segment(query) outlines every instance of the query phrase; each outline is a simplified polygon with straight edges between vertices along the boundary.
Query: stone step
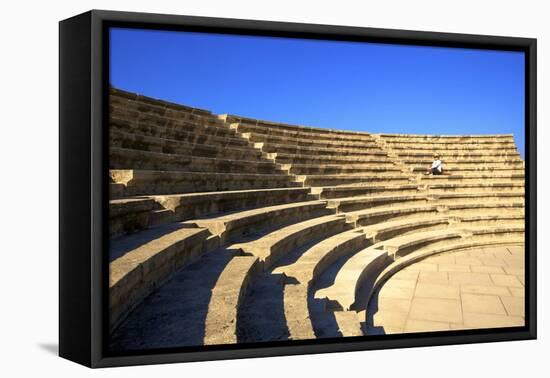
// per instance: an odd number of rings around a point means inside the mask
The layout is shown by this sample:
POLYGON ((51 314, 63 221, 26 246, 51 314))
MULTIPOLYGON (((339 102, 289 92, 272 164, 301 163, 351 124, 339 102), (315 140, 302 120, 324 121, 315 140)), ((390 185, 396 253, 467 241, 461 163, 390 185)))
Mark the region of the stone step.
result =
POLYGON ((467 215, 463 216, 451 215, 437 215, 429 217, 415 217, 399 220, 389 220, 365 227, 364 228, 366 236, 374 243, 381 242, 390 239, 399 235, 405 235, 414 233, 420 230, 423 232, 431 230, 462 226, 468 227, 473 226, 481 226, 485 225, 492 226, 504 223, 509 224, 516 224, 523 221, 524 217, 524 213, 509 213, 496 211, 492 213, 485 212, 481 215, 467 215))
POLYGON ((237 128, 240 131, 253 131, 257 133, 274 135, 289 136, 299 136, 304 138, 331 139, 335 140, 339 139, 343 139, 361 141, 368 141, 372 140, 371 134, 366 132, 358 132, 315 127, 293 125, 273 122, 253 119, 249 118, 232 115, 223 115, 222 118, 229 124, 238 123, 237 128))
POLYGON ((523 199, 524 197, 522 193, 510 192, 489 192, 483 191, 479 192, 471 191, 466 192, 443 193, 433 194, 428 194, 428 197, 432 200, 440 201, 444 200, 459 199, 478 199, 481 201, 485 201, 493 198, 496 199, 509 199, 514 200, 519 199, 523 199))
POLYGON ((130 169, 116 170, 111 169, 109 173, 111 178, 115 183, 124 184, 124 196, 151 195, 213 191, 239 190, 296 187, 303 187, 302 183, 297 181, 293 176, 280 174, 256 174, 222 173, 195 172, 173 171, 139 170, 130 169))
POLYGON ((265 189, 230 191, 176 194, 153 196, 152 198, 164 208, 168 209, 173 212, 177 220, 188 220, 214 214, 218 214, 246 209, 251 209, 269 206, 314 200, 316 197, 310 194, 310 188, 278 188, 274 189, 265 189))
POLYGON ((111 169, 139 169, 165 171, 205 172, 214 173, 248 173, 271 174, 281 174, 278 165, 270 161, 260 161, 234 160, 184 155, 161 153, 141 150, 127 149, 114 147, 109 148, 109 164, 111 169))
POLYGON ((110 239, 121 235, 131 233, 143 229, 148 228, 150 223, 150 215, 153 210, 156 209, 156 203, 153 199, 147 198, 128 198, 124 199, 118 199, 109 201, 109 219, 110 239))
POLYGON ((115 199, 119 199, 124 196, 124 190, 125 186, 122 184, 115 183, 111 182, 110 184, 109 182, 109 198, 110 200, 115 199))
POLYGON ((455 174, 452 172, 448 173, 444 171, 443 175, 428 175, 422 174, 418 175, 421 184, 427 185, 435 183, 448 182, 471 182, 474 180, 486 181, 488 179, 522 180, 524 180, 524 171, 516 173, 492 172, 474 172, 467 174, 455 174))
POLYGON ((434 150, 438 151, 445 150, 455 150, 459 149, 470 150, 484 149, 489 150, 505 148, 503 149, 515 149, 515 144, 513 141, 491 142, 485 141, 481 143, 477 141, 467 142, 439 141, 427 142, 412 142, 390 141, 385 141, 385 144, 388 149, 406 149, 404 148, 415 150, 434 150))
POLYGON ((249 133, 265 137, 265 138, 274 137, 287 139, 314 139, 323 142, 361 143, 371 143, 374 141, 372 137, 368 135, 322 133, 306 131, 289 131, 278 128, 265 127, 260 125, 254 125, 243 123, 231 123, 232 128, 242 134, 249 133))
POLYGON ((517 192, 524 193, 524 182, 511 182, 489 182, 467 183, 456 183, 450 182, 444 183, 428 184, 425 188, 428 193, 443 193, 453 191, 461 191, 474 190, 477 192, 485 191, 496 192, 517 192))
POLYGON ((165 283, 143 300, 141 304, 135 308, 110 336, 110 350, 117 351, 124 351, 189 346, 195 346, 204 345, 205 337, 206 321, 213 292, 221 276, 231 263, 232 259, 239 255, 239 251, 221 248, 202 254, 199 258, 173 273, 165 283))
POLYGON ((378 274, 379 271, 389 264, 391 260, 387 252, 376 244, 363 249, 348 259, 340 269, 337 274, 332 285, 318 290, 314 294, 314 298, 325 301, 327 309, 350 311, 356 300, 356 293, 365 280, 370 276, 378 274))
POLYGON ((354 148, 344 148, 316 147, 300 146, 289 144, 267 144, 257 143, 257 145, 261 146, 263 152, 270 153, 279 153, 292 154, 305 157, 308 156, 312 156, 332 154, 342 156, 373 157, 386 157, 387 153, 376 147, 362 149, 354 148))
POLYGON ((460 228, 448 228, 443 230, 424 231, 406 235, 402 235, 380 242, 381 246, 393 259, 397 259, 418 248, 427 244, 441 241, 452 242, 461 238, 465 231, 460 228))
POLYGON ((474 233, 470 236, 465 237, 451 243, 446 242, 442 243, 434 243, 420 248, 394 261, 378 274, 367 296, 367 305, 375 291, 379 288, 393 275, 404 268, 412 264, 431 256, 447 252, 451 252, 468 249, 500 245, 509 245, 524 244, 524 237, 520 227, 515 227, 511 228, 506 226, 500 227, 497 226, 490 229, 482 228, 494 237, 487 239, 486 234, 478 235, 474 233))
POLYGON ((179 221, 175 217, 173 212, 167 209, 158 209, 152 211, 149 218, 149 224, 147 228, 155 227, 179 221))
POLYGON ((400 174, 401 170, 396 166, 389 164, 382 166, 353 166, 341 165, 337 166, 333 165, 301 165, 293 164, 290 169, 290 173, 298 175, 319 175, 323 174, 326 175, 349 174, 374 174, 378 173, 391 174, 400 174))
POLYGON ((138 130, 148 131, 147 134, 157 132, 170 132, 176 136, 180 133, 197 134, 201 135, 203 139, 210 137, 221 137, 241 139, 230 127, 214 118, 189 120, 184 118, 173 118, 159 115, 152 113, 145 113, 116 105, 110 104, 109 109, 109 119, 111 126, 114 126, 123 131, 138 130))
MULTIPOLYGON (((470 158, 466 157, 456 157, 446 158, 443 160, 443 164, 454 167, 459 166, 467 167, 470 166, 477 166, 479 165, 488 167, 513 166, 519 166, 523 167, 524 163, 519 157, 515 158, 499 157, 492 157, 488 156, 484 158, 478 157, 470 158)), ((432 164, 434 158, 416 158, 400 158, 399 161, 408 166, 413 165, 425 167, 432 164)))
POLYGON ((337 260, 345 255, 365 247, 367 243, 364 233, 360 230, 351 230, 334 235, 315 244, 307 250, 293 263, 275 268, 273 273, 285 275, 287 283, 284 287, 284 312, 290 340, 315 338, 314 328, 309 316, 308 295, 310 287, 320 274, 337 260))
POLYGON ((376 175, 307 175, 304 182, 304 185, 309 186, 330 186, 351 184, 355 184, 359 183, 376 185, 381 184, 403 184, 410 183, 409 177, 402 175, 378 174, 376 175))
POLYGON ((284 310, 286 325, 288 329, 290 340, 302 340, 315 339, 316 337, 310 315, 308 304, 308 289, 307 285, 299 284, 296 285, 288 284, 283 287, 284 293, 284 310))
POLYGON ((472 191, 477 192, 485 192, 524 193, 524 182, 487 182, 464 183, 446 182, 444 183, 430 184, 426 185, 414 184, 382 185, 359 185, 335 186, 312 188, 312 193, 319 195, 321 199, 334 199, 379 194, 383 195, 394 194, 412 194, 423 193, 429 195, 436 195, 448 193, 456 193, 472 191))
POLYGON ((334 199, 328 200, 328 207, 337 209, 338 212, 345 212, 354 211, 367 208, 372 208, 382 206, 392 206, 398 204, 414 204, 421 203, 423 204, 428 202, 428 196, 423 193, 417 193, 415 194, 400 194, 378 195, 372 195, 353 197, 334 199))
POLYGON ((302 138, 294 136, 284 136, 264 134, 252 132, 245 132, 240 135, 252 142, 261 142, 267 144, 277 144, 326 148, 342 148, 363 149, 367 149, 371 148, 378 149, 378 146, 374 140, 354 141, 324 139, 317 139, 310 136, 307 138, 302 138))
POLYGON ((132 114, 128 114, 123 111, 112 107, 109 122, 110 130, 114 130, 131 134, 141 135, 160 138, 175 140, 192 144, 196 144, 207 143, 213 145, 240 147, 250 147, 249 141, 236 135, 233 130, 216 127, 199 126, 194 124, 180 123, 176 120, 170 122, 161 117, 157 119, 152 119, 132 114))
POLYGON ((212 291, 205 322, 204 343, 206 345, 233 344, 237 343, 237 314, 248 287, 253 279, 259 274, 259 269, 258 258, 251 256, 236 256, 232 258, 219 277, 212 291))
POLYGON ((486 188, 491 185, 497 185, 495 186, 510 184, 518 184, 524 186, 524 174, 513 175, 511 178, 496 174, 490 176, 484 175, 470 174, 472 175, 452 175, 432 176, 419 175, 417 181, 416 181, 421 188, 428 187, 432 184, 445 185, 443 186, 436 186, 440 189, 445 188, 453 188, 468 187, 472 184, 472 187, 484 184, 486 188))
POLYGON ((366 247, 368 243, 364 230, 361 228, 341 232, 320 241, 309 248, 305 251, 293 262, 287 265, 279 266, 272 271, 276 274, 283 274, 295 283, 306 285, 306 287, 310 287, 323 272, 338 259, 349 253, 366 247))
POLYGON ((333 199, 358 196, 363 196, 373 194, 388 194, 392 193, 397 194, 415 194, 419 192, 419 185, 415 184, 382 185, 374 184, 370 185, 364 185, 334 186, 315 188, 312 189, 312 193, 319 193, 321 199, 333 199))
POLYGON ((504 192, 490 192, 486 191, 484 192, 473 192, 465 193, 467 192, 448 193, 430 194, 428 198, 435 200, 438 204, 442 204, 446 205, 455 203, 456 200, 462 200, 459 202, 471 202, 475 203, 496 201, 500 203, 506 203, 510 201, 524 201, 524 193, 504 192))
POLYGON ((463 200, 473 199, 476 202, 518 200, 523 200, 524 196, 520 193, 508 192, 488 192, 460 192, 433 194, 429 194, 421 192, 414 194, 393 194, 371 195, 333 199, 328 200, 328 207, 335 208, 340 212, 353 211, 366 208, 374 208, 378 206, 390 206, 395 204, 414 203, 425 203, 432 202, 436 204, 443 204, 452 203, 458 199, 463 200))
POLYGON ((486 141, 496 140, 501 141, 513 141, 513 134, 476 135, 432 135, 410 134, 398 134, 380 133, 378 134, 371 134, 375 137, 377 137, 385 141, 396 141, 401 140, 407 142, 416 143, 424 141, 440 141, 440 140, 457 142, 464 141, 469 141, 473 140, 486 141))
POLYGON ((423 147, 422 145, 418 146, 404 145, 393 145, 388 149, 397 154, 405 150, 409 154, 417 152, 428 152, 432 154, 440 154, 444 159, 447 155, 460 154, 466 154, 478 152, 489 153, 494 152, 500 154, 517 153, 517 150, 514 144, 508 144, 501 146, 496 146, 489 148, 483 145, 473 146, 450 145, 445 147, 438 145, 431 146, 427 145, 423 147))
MULTIPOLYGON (((445 176, 446 174, 453 175, 460 175, 481 174, 521 174, 525 172, 525 170, 523 167, 519 168, 512 166, 499 166, 495 167, 479 166, 470 166, 472 167, 456 165, 448 166, 445 164, 443 164, 443 172, 445 176)), ((414 166, 416 167, 410 167, 412 173, 425 173, 428 168, 427 166, 423 167, 414 166)))
POLYGON ((357 312, 353 311, 335 311, 334 314, 336 322, 338 326, 338 331, 341 337, 345 337, 364 336, 363 328, 361 324, 361 317, 357 312))
POLYGON ((215 140, 218 144, 190 143, 175 139, 164 138, 139 134, 139 132, 126 132, 115 128, 111 128, 110 133, 110 148, 114 147, 164 153, 215 158, 253 160, 261 160, 265 156, 258 150, 240 143, 238 143, 243 146, 231 147, 231 141, 226 138, 215 140))
POLYGON ((467 215, 457 216, 457 217, 463 225, 470 226, 476 226, 476 227, 485 225, 492 226, 497 226, 504 223, 507 224, 519 225, 525 222, 525 216, 524 212, 500 212, 498 211, 494 213, 482 212, 484 213, 480 215, 467 215))
POLYGON ((364 228, 366 236, 374 243, 379 243, 397 236, 415 232, 431 230, 435 228, 445 228, 454 223, 459 221, 458 217, 454 218, 446 215, 436 215, 428 217, 413 217, 405 219, 393 220, 392 219, 368 226, 364 228))
POLYGON ((346 213, 346 220, 357 225, 366 226, 371 225, 391 219, 397 220, 420 216, 430 217, 436 215, 449 215, 453 216, 477 214, 480 211, 485 211, 498 209, 500 211, 506 211, 510 210, 514 212, 523 209, 524 205, 524 201, 516 201, 500 202, 496 201, 477 203, 459 201, 455 203, 440 205, 434 202, 413 204, 408 204, 388 206, 384 206, 346 213))
POLYGON ((223 245, 230 241, 237 241, 247 237, 257 237, 257 235, 265 235, 265 232, 296 223, 326 215, 334 214, 334 210, 326 209, 326 201, 309 201, 303 202, 279 205, 243 211, 187 221, 187 224, 208 229, 213 235, 219 236, 223 245))
POLYGON ((168 119, 184 120, 191 123, 217 126, 224 127, 224 122, 217 115, 213 115, 210 111, 181 105, 140 95, 114 93, 110 93, 109 100, 110 106, 119 107, 140 114, 161 117, 168 119))
POLYGON ((136 101, 142 101, 162 107, 185 111, 185 112, 198 115, 204 115, 211 116, 212 114, 209 110, 183 105, 176 103, 139 94, 110 86, 109 89, 109 96, 113 98, 117 98, 136 101))
POLYGON ((109 249, 110 256, 109 271, 109 306, 110 328, 114 329, 143 299, 179 268, 189 263, 206 251, 206 241, 210 234, 205 228, 188 228, 181 224, 173 224, 110 240, 109 249))
POLYGON ((433 216, 438 214, 438 206, 434 204, 414 204, 416 205, 393 206, 362 210, 346 213, 346 220, 358 226, 366 226, 371 225, 390 219, 402 219, 415 216, 421 214, 428 217, 433 216))
POLYGON ((279 274, 273 274, 268 271, 260 275, 252 284, 244 300, 239 309, 237 322, 238 328, 238 339, 239 343, 247 343, 271 341, 279 341, 288 340, 289 336, 287 322, 284 314, 283 297, 283 277, 279 274))
POLYGON ((274 153, 270 155, 276 158, 277 163, 286 164, 306 164, 311 165, 326 164, 339 165, 352 163, 359 164, 369 164, 376 165, 393 164, 390 158, 382 154, 374 156, 351 156, 329 155, 310 155, 302 156, 293 154, 281 153, 274 153))
POLYGON ((501 212, 510 211, 515 212, 519 209, 523 210, 525 205, 524 198, 520 200, 512 200, 504 202, 499 202, 495 201, 482 203, 468 202, 458 202, 446 204, 443 206, 444 211, 448 211, 452 215, 462 215, 462 216, 475 214, 481 211, 493 210, 497 209, 501 212))
POLYGON ((350 228, 350 225, 345 222, 345 217, 341 215, 327 215, 325 216, 309 219, 280 228, 251 241, 236 244, 235 247, 242 249, 244 253, 252 255, 258 258, 263 265, 264 270, 270 269, 276 262, 289 253, 303 245, 310 243, 316 240, 320 240, 350 228))
MULTIPOLYGON (((440 154, 443 159, 448 160, 453 160, 454 159, 459 160, 471 158, 482 159, 488 157, 492 159, 520 159, 520 154, 516 151, 509 151, 493 150, 489 151, 479 150, 470 150, 466 151, 452 150, 454 151, 449 150, 440 154)), ((393 150, 394 154, 404 161, 408 159, 433 159, 434 153, 426 150, 419 151, 415 151, 411 149, 405 150, 393 150)))
POLYGON ((178 194, 130 198, 109 201, 111 237, 127 234, 140 230, 172 222, 187 220, 220 213, 298 202, 317 199, 310 194, 310 188, 281 188, 279 189, 267 189, 178 194))

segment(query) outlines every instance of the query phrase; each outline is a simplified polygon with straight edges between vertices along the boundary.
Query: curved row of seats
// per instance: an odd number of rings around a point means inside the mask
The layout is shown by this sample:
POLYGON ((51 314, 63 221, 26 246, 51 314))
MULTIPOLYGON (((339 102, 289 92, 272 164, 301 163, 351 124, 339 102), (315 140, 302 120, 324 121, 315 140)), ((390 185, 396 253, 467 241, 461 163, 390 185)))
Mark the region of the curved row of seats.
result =
POLYGON ((109 153, 111 201, 110 205, 111 237, 117 236, 166 223, 185 220, 192 216, 242 208, 305 200, 307 195, 302 182, 245 139, 240 136, 224 122, 210 112, 169 103, 111 88, 110 95, 110 106, 109 153), (180 195, 179 199, 169 198, 171 205, 179 200, 180 206, 164 207, 165 195, 180 195), (177 210, 187 203, 198 204, 183 211, 177 210), (230 192, 227 196, 216 196, 211 193, 230 192))
POLYGON ((449 137, 377 135, 273 123, 229 115, 217 116, 208 112, 111 89, 111 123, 110 278, 110 303, 111 349, 119 350, 364 335, 364 314, 372 289, 399 267, 422 256, 478 245, 523 243, 524 192, 522 163, 509 136, 449 137), (440 150, 446 167, 445 176, 427 176, 423 174, 432 152, 440 150))

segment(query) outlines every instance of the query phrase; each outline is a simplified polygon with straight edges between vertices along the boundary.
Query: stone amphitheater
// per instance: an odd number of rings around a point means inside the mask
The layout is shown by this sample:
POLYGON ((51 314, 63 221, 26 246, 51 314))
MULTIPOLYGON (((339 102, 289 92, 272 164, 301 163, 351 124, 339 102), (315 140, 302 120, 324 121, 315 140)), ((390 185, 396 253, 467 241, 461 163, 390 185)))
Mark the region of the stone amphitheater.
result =
POLYGON ((109 283, 110 347, 113 351, 202 345, 324 338, 523 325, 524 192, 524 166, 511 135, 442 136, 426 135, 376 134, 290 125, 214 113, 110 88, 110 228, 109 283), (441 155, 446 172, 438 177, 424 174, 435 152, 441 155))

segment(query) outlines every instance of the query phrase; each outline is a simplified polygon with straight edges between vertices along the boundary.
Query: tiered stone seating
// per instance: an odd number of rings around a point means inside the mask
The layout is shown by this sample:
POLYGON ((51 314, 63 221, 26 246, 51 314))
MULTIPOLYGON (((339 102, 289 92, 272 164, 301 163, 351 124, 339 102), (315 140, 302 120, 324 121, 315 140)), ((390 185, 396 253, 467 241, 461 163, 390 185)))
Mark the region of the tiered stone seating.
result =
POLYGON ((256 264, 269 264, 286 252, 286 247, 306 242, 315 235, 319 237, 336 232, 346 226, 345 219, 341 216, 330 215, 332 211, 326 207, 326 201, 307 201, 217 215, 179 223, 173 223, 117 238, 111 241, 111 286, 110 284, 112 326, 116 326, 121 319, 151 290, 176 270, 203 254, 235 241, 268 232, 264 237, 242 246, 236 244, 230 248, 233 254, 242 254, 244 250, 255 256, 256 264), (282 227, 284 231, 276 231, 282 227), (133 295, 134 290, 139 293, 133 295))
POLYGON ((375 136, 380 144, 384 146, 390 155, 398 158, 400 162, 413 171, 425 172, 427 166, 431 163, 431 159, 436 152, 444 163, 444 170, 454 173, 477 171, 509 171, 514 174, 514 170, 523 171, 523 163, 519 157, 512 135, 459 136, 430 136, 391 134, 380 134, 375 136))
POLYGON ((230 260, 230 261, 221 274, 212 292, 212 296, 209 303, 205 326, 204 344, 209 345, 214 344, 233 343, 237 343, 237 330, 236 326, 237 312, 250 281, 252 280, 257 273, 258 267, 258 259, 252 256, 237 256, 230 260))
POLYGON ((109 289, 110 303, 109 312, 111 328, 115 327, 141 300, 157 287, 179 267, 188 263, 206 250, 209 233, 203 228, 185 228, 177 224, 155 229, 151 229, 130 237, 124 237, 112 240, 110 244, 109 289))
MULTIPOLYGON (((210 112, 156 100, 111 88, 110 99, 110 158, 111 202, 110 207, 111 237, 164 223, 188 219, 191 214, 195 216, 243 208, 304 200, 307 196, 306 192, 299 189, 304 185, 243 138, 238 135, 221 120, 210 112), (157 200, 155 196, 178 195, 181 199, 176 209, 163 207, 164 198, 157 200), (220 195, 219 191, 232 191, 226 195, 220 195), (189 202, 196 204, 202 201, 203 205, 185 205, 189 202), (133 196, 148 196, 138 200, 133 196)), ((173 196, 169 202, 176 202, 173 196)))
POLYGON ((383 207, 388 204, 405 206, 411 204, 427 204, 434 203, 440 206, 448 204, 451 205, 458 204, 477 203, 490 204, 494 202, 512 201, 513 200, 522 201, 523 197, 521 193, 495 192, 464 193, 456 192, 454 193, 426 194, 422 193, 397 195, 384 195, 370 196, 354 197, 331 200, 328 201, 328 206, 337 208, 339 212, 351 212, 360 209, 365 209, 369 212, 378 207, 383 207))
POLYGON ((364 182, 407 182, 400 174, 400 168, 390 161, 387 155, 370 134, 357 132, 345 132, 341 131, 298 126, 262 121, 230 115, 224 115, 222 119, 232 124, 232 128, 249 140, 255 143, 264 152, 272 155, 276 162, 283 164, 293 174, 304 176, 304 184, 310 186, 318 186, 337 185, 364 182))
POLYGON ((110 174, 111 178, 115 183, 124 185, 124 195, 131 196, 150 194, 154 195, 192 192, 209 191, 264 189, 282 187, 302 187, 301 183, 293 181, 285 174, 265 174, 243 173, 211 172, 174 171, 111 169, 110 174))
POLYGON ((367 239, 361 229, 356 229, 339 233, 316 244, 303 253, 294 263, 276 268, 273 272, 284 274, 292 279, 286 279, 290 283, 284 286, 284 304, 285 316, 289 332, 289 339, 301 339, 316 338, 309 314, 308 302, 309 290, 318 277, 331 265, 340 258, 351 252, 359 250, 367 245, 367 239))
POLYGON ((119 184, 115 192, 125 196, 231 190, 302 186, 292 176, 281 170, 279 165, 268 159, 248 141, 238 135, 221 120, 207 111, 186 107, 152 99, 111 88, 110 97, 110 145, 109 152, 112 183, 119 184), (124 186, 121 191, 120 184, 124 186))
POLYGON ((318 217, 330 214, 334 212, 326 208, 326 202, 322 201, 311 201, 297 203, 280 205, 269 207, 265 207, 233 213, 218 215, 187 222, 200 227, 205 227, 214 235, 219 235, 222 241, 233 240, 263 230, 273 228, 274 225, 291 224, 314 217, 318 217))
POLYGON ((474 136, 435 136, 374 134, 282 124, 229 115, 217 116, 207 111, 169 103, 111 89, 110 169, 110 301, 111 349, 118 350, 348 336, 369 334, 364 324, 369 301, 377 287, 400 269, 427 256, 479 246, 522 244, 524 232, 524 167, 510 135, 474 136), (440 154, 444 163, 444 176, 424 175, 435 151, 440 154))
MULTIPOLYGON (((378 277, 386 277, 387 272, 376 272, 382 268, 389 266, 388 262, 395 260, 399 265, 390 265, 404 267, 404 261, 417 261, 420 257, 424 257, 445 251, 446 246, 454 246, 459 249, 480 245, 495 244, 514 244, 522 241, 523 233, 523 224, 519 223, 514 225, 486 227, 452 227, 432 231, 418 232, 389 239, 375 244, 361 251, 348 260, 344 266, 340 269, 335 279, 334 284, 327 288, 319 290, 315 293, 316 298, 326 299, 327 305, 346 310, 355 309, 354 306, 358 299, 356 296, 360 288, 367 279, 377 278, 379 286, 381 281, 378 277), (415 259, 408 258, 401 263, 401 257, 414 253, 415 259), (419 256, 418 251, 423 251, 419 256)), ((394 266, 392 272, 397 271, 394 266)))
POLYGON ((226 159, 189 156, 130 149, 126 149, 114 147, 110 149, 110 163, 112 169, 124 169, 128 167, 135 167, 135 169, 154 170, 184 170, 187 172, 215 172, 238 173, 250 173, 271 174, 277 167, 273 162, 265 161, 230 160, 226 159))
MULTIPOLYGON (((303 185, 271 159, 210 112, 156 100, 111 88, 110 97, 110 144, 109 152, 111 199, 109 209, 111 244, 111 326, 115 327, 137 303, 175 271, 208 250, 216 247, 231 236, 211 234, 208 228, 178 222, 215 214, 277 205, 281 205, 279 211, 266 211, 265 217, 276 215, 287 220, 303 219, 310 214, 329 213, 324 204, 318 202, 300 207, 291 204, 315 199, 303 185), (183 229, 174 231, 176 225, 183 229), (297 212, 300 216, 290 217, 297 212)), ((241 220, 243 233, 248 224, 243 220, 257 218, 242 216, 241 220)), ((240 220, 234 215, 228 224, 231 228, 240 220)))
POLYGON ((134 232, 142 229, 172 222, 181 221, 214 214, 235 211, 242 209, 298 202, 314 199, 308 188, 277 188, 275 189, 264 189, 233 191, 155 195, 148 197, 136 197, 124 199, 115 199, 110 201, 110 221, 111 237, 134 232))

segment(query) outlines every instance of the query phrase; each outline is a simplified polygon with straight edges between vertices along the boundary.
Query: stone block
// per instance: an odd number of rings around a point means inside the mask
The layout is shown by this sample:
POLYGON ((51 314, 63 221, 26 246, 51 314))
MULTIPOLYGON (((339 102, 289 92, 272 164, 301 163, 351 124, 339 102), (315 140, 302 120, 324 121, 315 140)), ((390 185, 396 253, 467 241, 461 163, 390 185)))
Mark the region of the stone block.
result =
POLYGON ((525 322, 521 317, 510 316, 504 315, 488 314, 472 313, 464 313, 464 327, 473 329, 478 328, 488 328, 511 327, 517 327, 524 326, 525 322))
POLYGON ((462 305, 464 312, 472 313, 493 314, 499 314, 506 315, 506 312, 499 297, 498 296, 475 294, 469 294, 465 293, 461 295, 462 305))
POLYGON ((442 299, 460 299, 460 292, 459 287, 450 285, 433 284, 421 283, 419 282, 416 287, 414 295, 417 297, 431 298, 442 299))
POLYGON ((517 276, 502 274, 490 274, 491 278, 495 285, 502 286, 521 288, 523 285, 521 281, 519 280, 517 276))
POLYGON ((412 299, 411 309, 409 315, 409 319, 414 320, 432 321, 441 322, 458 323, 462 322, 462 312, 460 300, 445 299, 425 298, 416 297, 412 299))

